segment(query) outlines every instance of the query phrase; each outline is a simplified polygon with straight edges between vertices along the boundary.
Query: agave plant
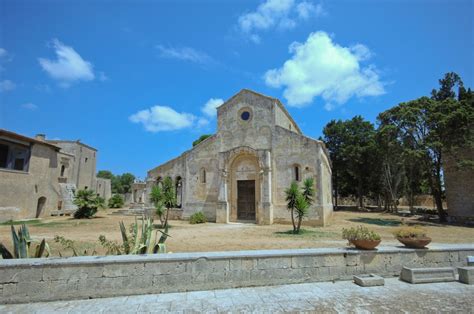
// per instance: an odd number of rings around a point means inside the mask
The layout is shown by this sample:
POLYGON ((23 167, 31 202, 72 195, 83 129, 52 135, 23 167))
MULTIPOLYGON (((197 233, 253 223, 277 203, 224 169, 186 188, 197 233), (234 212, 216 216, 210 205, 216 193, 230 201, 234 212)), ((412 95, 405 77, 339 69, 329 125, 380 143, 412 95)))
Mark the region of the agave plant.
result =
POLYGON ((38 245, 37 244, 34 250, 29 249, 31 245, 34 241, 31 239, 28 227, 24 224, 18 229, 18 233, 15 229, 12 224, 11 228, 13 247, 13 254, 0 242, 0 252, 3 258, 4 259, 27 258, 41 258, 44 254, 47 258, 50 254, 50 249, 44 238, 38 245))
POLYGON ((147 254, 166 253, 165 241, 169 237, 168 232, 168 226, 166 226, 164 231, 156 230, 153 234, 153 219, 149 217, 147 218, 143 217, 141 226, 140 228, 137 219, 135 219, 135 223, 131 225, 129 233, 126 228, 123 222, 119 222, 122 239, 122 244, 118 244, 117 242, 107 240, 105 236, 101 235, 99 241, 103 247, 107 248, 107 254, 115 254, 119 255, 126 254, 147 254), (158 232, 162 235, 158 238, 158 232))

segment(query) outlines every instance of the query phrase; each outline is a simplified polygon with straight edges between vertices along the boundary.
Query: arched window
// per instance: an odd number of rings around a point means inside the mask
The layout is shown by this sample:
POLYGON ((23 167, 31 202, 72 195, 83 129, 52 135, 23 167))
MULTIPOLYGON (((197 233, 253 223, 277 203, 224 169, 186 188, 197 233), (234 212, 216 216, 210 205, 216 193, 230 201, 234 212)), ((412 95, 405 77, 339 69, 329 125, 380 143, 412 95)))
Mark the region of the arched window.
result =
POLYGON ((64 177, 65 169, 65 165, 63 165, 61 166, 60 177, 64 177))
POLYGON ((206 183, 206 170, 203 168, 202 167, 200 174, 200 182, 202 183, 206 183))
POLYGON ((156 183, 154 183, 158 186, 162 187, 162 177, 160 176, 156 179, 156 183))
POLYGON ((294 165, 294 180, 298 182, 302 180, 301 179, 300 166, 298 165, 294 165))

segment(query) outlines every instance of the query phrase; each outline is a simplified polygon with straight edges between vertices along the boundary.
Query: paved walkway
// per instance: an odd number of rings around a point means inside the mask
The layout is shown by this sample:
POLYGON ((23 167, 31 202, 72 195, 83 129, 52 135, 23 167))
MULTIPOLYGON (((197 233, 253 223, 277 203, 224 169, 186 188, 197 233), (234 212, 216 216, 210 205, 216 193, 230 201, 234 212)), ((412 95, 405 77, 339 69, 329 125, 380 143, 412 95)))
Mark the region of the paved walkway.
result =
POLYGON ((366 313, 372 312, 379 313, 421 312, 426 313, 451 312, 464 313, 474 313, 474 287, 457 282, 415 285, 402 282, 395 278, 385 280, 385 286, 365 288, 360 287, 349 281, 299 284, 263 287, 219 290, 120 297, 96 299, 9 305, 0 305, 0 313, 142 313, 156 312, 163 313, 170 312, 189 313, 204 312, 208 313, 229 312, 264 312, 268 313, 283 312, 366 313))

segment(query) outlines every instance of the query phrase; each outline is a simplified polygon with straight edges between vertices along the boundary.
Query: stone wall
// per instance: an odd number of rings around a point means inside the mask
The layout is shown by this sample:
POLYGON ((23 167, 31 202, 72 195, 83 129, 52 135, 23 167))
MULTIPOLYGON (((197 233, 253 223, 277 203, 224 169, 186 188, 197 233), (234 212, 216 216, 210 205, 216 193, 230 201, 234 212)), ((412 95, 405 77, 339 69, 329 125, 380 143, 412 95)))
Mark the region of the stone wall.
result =
POLYGON ((20 171, 0 168, 0 222, 3 221, 27 218, 43 217, 49 215, 50 212, 57 209, 60 195, 58 181, 59 174, 58 163, 58 155, 55 149, 47 145, 37 143, 31 145, 31 154, 28 171, 20 171), (37 214, 38 204, 43 202, 39 200, 44 200, 43 206, 40 205, 40 213, 37 214))
POLYGON ((474 149, 466 149, 457 153, 456 158, 445 154, 444 159, 444 168, 448 214, 451 220, 461 222, 465 222, 469 221, 474 222, 474 169, 469 168, 468 166, 462 167, 459 166, 460 163, 467 160, 474 161, 474 149))
POLYGON ((334 248, 224 252, 161 254, 155 255, 125 256, 83 257, 17 260, 0 260, 0 303, 18 303, 69 299, 92 298, 154 293, 159 293, 298 283, 351 279, 354 274, 374 273, 385 277, 398 276, 403 266, 424 267, 466 266, 466 257, 474 254, 474 244, 437 246, 431 245, 429 250, 423 249, 419 250, 394 247, 381 247, 376 251, 363 251, 345 248, 334 248))

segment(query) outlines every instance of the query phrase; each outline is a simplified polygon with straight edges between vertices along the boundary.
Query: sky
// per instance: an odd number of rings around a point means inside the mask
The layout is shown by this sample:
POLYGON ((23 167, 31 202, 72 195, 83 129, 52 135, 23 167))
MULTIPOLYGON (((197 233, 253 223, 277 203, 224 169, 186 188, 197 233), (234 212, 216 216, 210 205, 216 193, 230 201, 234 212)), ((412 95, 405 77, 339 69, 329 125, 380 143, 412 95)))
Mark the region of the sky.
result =
POLYGON ((144 180, 147 171, 191 148, 192 142, 201 135, 216 132, 215 108, 244 87, 281 99, 305 135, 315 138, 321 137, 323 128, 331 119, 349 119, 358 114, 375 123, 377 114, 399 103, 429 95, 446 72, 458 72, 467 87, 474 87, 474 11, 472 0, 401 0, 319 1, 315 0, 205 1, 188 0, 168 1, 89 1, 0 0, 0 128, 31 136, 42 132, 50 139, 79 140, 98 149, 97 170, 109 170, 117 174, 129 172, 144 180))

